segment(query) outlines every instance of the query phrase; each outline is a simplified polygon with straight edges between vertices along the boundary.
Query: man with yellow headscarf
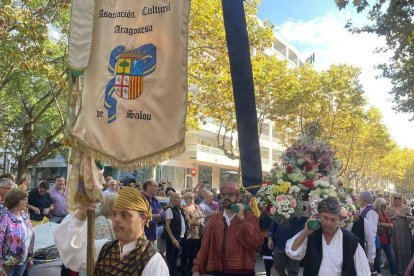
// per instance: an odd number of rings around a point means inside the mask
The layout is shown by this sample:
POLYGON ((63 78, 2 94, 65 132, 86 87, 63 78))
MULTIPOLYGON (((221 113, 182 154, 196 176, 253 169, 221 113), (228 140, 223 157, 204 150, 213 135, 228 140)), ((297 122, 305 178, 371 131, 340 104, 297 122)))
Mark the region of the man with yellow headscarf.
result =
MULTIPOLYGON (((116 239, 115 241, 101 240, 95 241, 95 258, 96 262, 94 275, 138 275, 147 276, 154 275, 169 276, 168 268, 161 254, 148 242, 144 233, 144 226, 150 222, 152 218, 151 209, 143 194, 135 189, 127 187, 120 190, 113 208, 113 228, 116 239)), ((93 203, 78 209, 75 215, 69 215, 64 219, 55 232, 55 243, 65 266, 74 271, 86 270, 86 259, 87 235, 86 218, 87 210, 94 210, 97 205, 93 203)))

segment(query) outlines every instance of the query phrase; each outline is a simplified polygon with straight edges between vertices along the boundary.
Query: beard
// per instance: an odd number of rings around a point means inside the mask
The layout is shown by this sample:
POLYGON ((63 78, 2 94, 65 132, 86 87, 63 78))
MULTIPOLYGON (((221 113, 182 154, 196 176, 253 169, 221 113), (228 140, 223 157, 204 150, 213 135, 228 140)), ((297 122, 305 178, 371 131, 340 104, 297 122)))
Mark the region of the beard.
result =
POLYGON ((223 205, 225 209, 231 209, 231 205, 236 203, 231 201, 232 200, 226 199, 223 201, 223 205))

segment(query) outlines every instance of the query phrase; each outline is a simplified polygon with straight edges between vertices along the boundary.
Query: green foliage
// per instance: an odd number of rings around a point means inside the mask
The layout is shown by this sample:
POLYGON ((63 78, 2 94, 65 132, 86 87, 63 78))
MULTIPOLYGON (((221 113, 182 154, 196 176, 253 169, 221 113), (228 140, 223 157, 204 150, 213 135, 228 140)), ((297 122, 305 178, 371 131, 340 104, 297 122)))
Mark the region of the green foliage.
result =
MULTIPOLYGON (((414 2, 407 0, 389 0, 391 1, 376 0, 372 6, 369 6, 368 1, 352 1, 358 12, 369 9, 367 16, 370 22, 368 25, 357 28, 353 27, 351 21, 346 26, 353 32, 359 33, 363 32, 372 33, 385 38, 387 46, 377 49, 378 52, 389 52, 393 53, 388 63, 377 66, 382 70, 382 76, 391 79, 393 86, 391 92, 396 110, 407 113, 414 113, 414 15, 414 2)), ((335 0, 339 9, 343 9, 349 4, 349 0, 335 0)))
MULTIPOLYGON (((219 1, 209 1, 193 0, 191 8, 189 34, 189 86, 194 88, 189 98, 189 108, 190 114, 187 118, 192 119, 192 125, 199 121, 205 121, 206 118, 213 120, 219 127, 221 135, 217 135, 217 141, 218 147, 222 149, 228 157, 234 159, 238 158, 237 154, 231 146, 234 133, 236 129, 236 123, 232 87, 227 49, 226 44, 221 2, 219 1), (230 137, 229 142, 226 137, 230 137)), ((267 22, 260 24, 256 15, 259 3, 259 0, 250 0, 245 2, 246 19, 251 51, 262 51, 271 46, 273 35, 272 28, 267 22)), ((256 105, 261 106, 260 101, 256 105)), ((261 85, 263 88, 267 83, 261 85)), ((265 91, 261 89, 261 94, 265 91)), ((254 68, 260 68, 260 65, 254 68)), ((261 99, 256 97, 258 101, 261 99)))
POLYGON ((69 1, 38 1, 3 1, 0 7, 0 21, 2 31, 0 35, 0 106, 3 107, 0 112, 2 120, 3 146, 6 151, 10 152, 16 161, 15 168, 18 178, 31 166, 53 155, 61 145, 64 111, 65 110, 63 97, 66 90, 66 48, 67 40, 65 35, 67 31, 69 1))

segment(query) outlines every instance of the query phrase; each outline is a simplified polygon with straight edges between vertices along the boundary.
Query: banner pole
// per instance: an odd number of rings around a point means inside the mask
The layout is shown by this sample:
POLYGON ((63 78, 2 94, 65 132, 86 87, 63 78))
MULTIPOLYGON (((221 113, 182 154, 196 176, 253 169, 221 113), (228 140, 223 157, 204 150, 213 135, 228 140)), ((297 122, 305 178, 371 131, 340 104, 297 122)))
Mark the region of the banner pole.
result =
POLYGON ((254 195, 260 187, 262 183, 262 172, 259 141, 258 135, 257 116, 252 69, 245 13, 244 11, 243 0, 222 0, 223 15, 229 59, 230 63, 231 75, 235 105, 237 126, 240 157, 240 164, 243 186, 254 195))
POLYGON ((94 274, 94 265, 95 245, 95 210, 88 210, 87 213, 87 275, 89 276, 93 276, 94 274))

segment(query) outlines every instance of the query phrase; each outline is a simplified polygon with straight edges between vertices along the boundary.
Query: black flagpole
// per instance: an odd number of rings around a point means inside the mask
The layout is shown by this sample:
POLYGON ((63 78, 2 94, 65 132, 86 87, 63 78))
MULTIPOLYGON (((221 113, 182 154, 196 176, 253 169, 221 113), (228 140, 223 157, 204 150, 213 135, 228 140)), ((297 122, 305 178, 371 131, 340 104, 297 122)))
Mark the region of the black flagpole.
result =
POLYGON ((235 104, 239 146, 242 177, 243 186, 254 195, 262 184, 262 172, 257 121, 257 115, 255 101, 254 87, 246 22, 243 0, 222 0, 223 13, 227 44, 229 56, 232 81, 235 104))

